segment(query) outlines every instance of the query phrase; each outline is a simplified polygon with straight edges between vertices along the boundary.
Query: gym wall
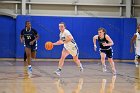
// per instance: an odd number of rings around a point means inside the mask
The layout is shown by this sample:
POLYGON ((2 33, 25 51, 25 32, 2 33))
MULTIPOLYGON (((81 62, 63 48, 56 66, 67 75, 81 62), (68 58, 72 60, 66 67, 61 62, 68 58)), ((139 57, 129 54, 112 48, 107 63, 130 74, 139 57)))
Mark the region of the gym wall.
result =
MULTIPOLYGON (((81 17, 71 17, 43 16, 24 16, 18 15, 20 16, 17 16, 16 20, 8 17, 1 16, 0 19, 3 20, 0 24, 1 28, 3 28, 0 32, 1 38, 0 36, 1 41, 0 45, 1 49, 0 50, 1 52, 0 57, 3 58, 22 58, 24 53, 24 47, 22 43, 21 44, 19 38, 21 30, 25 27, 25 21, 27 20, 31 21, 32 27, 37 30, 40 36, 38 43, 37 58, 60 58, 63 45, 59 46, 55 46, 52 51, 46 51, 44 46, 45 42, 49 41, 56 42, 59 38, 59 33, 58 24, 62 21, 66 23, 67 29, 70 31, 78 45, 80 54, 79 53, 79 57, 82 59, 96 59, 100 58, 99 51, 95 52, 94 53, 93 46, 93 42, 92 40, 93 36, 97 34, 97 31, 99 27, 103 27, 107 30, 107 34, 111 37, 114 42, 113 50, 114 54, 114 59, 122 59, 120 60, 129 59, 134 59, 134 53, 131 54, 129 51, 130 49, 130 40, 136 31, 136 24, 137 22, 135 18, 109 18, 81 17)), ((67 57, 71 59, 71 56, 67 57)))

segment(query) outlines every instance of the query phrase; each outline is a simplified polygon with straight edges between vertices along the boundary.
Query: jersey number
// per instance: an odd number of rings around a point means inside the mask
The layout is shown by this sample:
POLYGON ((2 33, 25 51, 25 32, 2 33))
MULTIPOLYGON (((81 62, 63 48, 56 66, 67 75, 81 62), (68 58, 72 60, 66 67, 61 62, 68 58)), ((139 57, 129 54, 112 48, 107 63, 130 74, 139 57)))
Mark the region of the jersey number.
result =
POLYGON ((27 36, 27 39, 31 39, 31 36, 27 36))

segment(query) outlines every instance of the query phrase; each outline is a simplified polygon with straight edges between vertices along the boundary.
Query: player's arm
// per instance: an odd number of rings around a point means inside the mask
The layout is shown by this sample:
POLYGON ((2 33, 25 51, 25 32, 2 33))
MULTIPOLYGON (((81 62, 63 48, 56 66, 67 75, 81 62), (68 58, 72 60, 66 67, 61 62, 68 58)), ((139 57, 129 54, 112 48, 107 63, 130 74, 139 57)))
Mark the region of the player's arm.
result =
POLYGON ((30 45, 33 45, 35 41, 37 41, 39 38, 39 36, 36 30, 33 29, 34 34, 35 38, 34 40, 30 42, 30 45))
POLYGON ((103 43, 103 46, 110 46, 114 45, 113 41, 107 34, 105 37, 107 41, 108 39, 108 43, 103 43))
POLYGON ((136 33, 132 38, 130 42, 130 52, 134 51, 133 50, 133 45, 136 40, 137 36, 136 33))
POLYGON ((36 30, 34 30, 35 38, 33 41, 34 42, 38 40, 39 39, 39 35, 36 30))
POLYGON ((20 34, 20 38, 21 44, 24 40, 24 38, 23 29, 20 34))
POLYGON ((34 42, 38 40, 39 39, 39 35, 37 34, 36 33, 35 38, 33 41, 34 42))
POLYGON ((57 42, 53 43, 53 45, 60 45, 64 43, 62 40, 58 40, 57 42))
POLYGON ((73 37, 70 35, 68 35, 65 39, 64 43, 65 42, 66 43, 72 41, 73 37))
POLYGON ((98 39, 98 35, 95 35, 93 38, 94 50, 96 51, 97 46, 96 45, 96 40, 98 39))

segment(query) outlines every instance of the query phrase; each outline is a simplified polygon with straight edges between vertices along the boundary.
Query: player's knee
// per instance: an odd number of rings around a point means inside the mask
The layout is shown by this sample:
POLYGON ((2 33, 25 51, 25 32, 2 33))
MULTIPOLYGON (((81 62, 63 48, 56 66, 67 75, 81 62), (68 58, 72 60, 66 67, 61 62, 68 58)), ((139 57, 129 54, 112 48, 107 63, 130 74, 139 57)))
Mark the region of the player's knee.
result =
POLYGON ((79 60, 77 57, 73 57, 73 61, 76 62, 79 60))
POLYGON ((65 58, 64 54, 63 57, 62 55, 60 59, 62 60, 66 59, 65 58))
POLYGON ((73 61, 76 62, 78 60, 74 58, 73 57, 73 61))
POLYGON ((105 58, 103 57, 101 57, 101 61, 105 61, 105 58))
POLYGON ((113 62, 113 59, 112 58, 108 58, 108 59, 109 62, 113 62))

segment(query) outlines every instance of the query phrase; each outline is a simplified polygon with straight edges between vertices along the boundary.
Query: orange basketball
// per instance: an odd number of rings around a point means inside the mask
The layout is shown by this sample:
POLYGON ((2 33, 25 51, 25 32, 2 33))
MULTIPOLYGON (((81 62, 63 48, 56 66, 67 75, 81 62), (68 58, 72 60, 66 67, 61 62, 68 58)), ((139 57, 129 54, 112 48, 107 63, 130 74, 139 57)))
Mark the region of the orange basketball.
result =
POLYGON ((53 48, 53 43, 51 42, 46 42, 45 45, 46 50, 52 50, 53 48))

